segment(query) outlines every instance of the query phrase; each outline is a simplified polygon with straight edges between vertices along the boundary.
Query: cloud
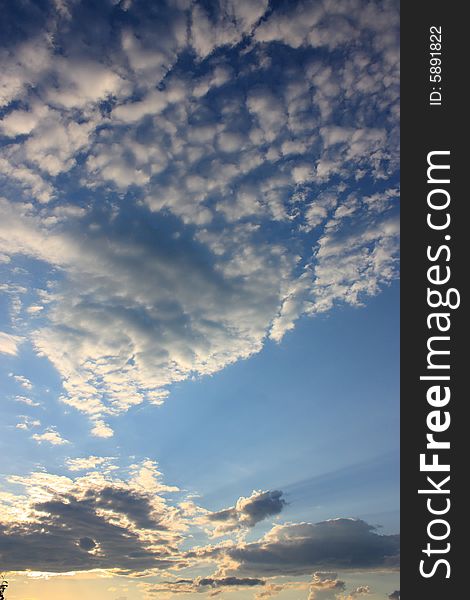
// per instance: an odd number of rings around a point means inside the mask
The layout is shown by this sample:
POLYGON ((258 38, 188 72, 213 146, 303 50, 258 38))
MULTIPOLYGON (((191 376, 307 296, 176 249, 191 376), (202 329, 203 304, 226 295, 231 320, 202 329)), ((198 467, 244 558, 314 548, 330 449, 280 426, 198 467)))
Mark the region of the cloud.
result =
MULTIPOLYGON (((361 1, 270 3, 266 0, 222 0, 212 3, 171 0, 154 3, 131 2, 19 4, 0 55, 4 66, 0 88, 1 136, 0 262, 10 278, 0 289, 11 297, 10 328, 22 336, 0 332, 0 350, 15 357, 21 342, 28 340, 37 354, 51 363, 62 380, 61 402, 89 416, 92 436, 111 438, 113 418, 145 402, 160 406, 176 382, 212 374, 261 350, 268 339, 280 342, 301 316, 314 316, 344 304, 359 306, 397 278, 399 105, 398 4, 361 1), (22 277, 16 267, 18 256, 35 278, 22 277)), ((370 569, 395 565, 399 536, 385 536, 363 521, 351 519, 277 525, 259 540, 250 530, 263 520, 279 516, 286 506, 281 490, 257 491, 214 513, 188 500, 167 500, 167 494, 181 494, 177 487, 163 483, 157 465, 148 459, 130 466, 121 480, 111 458, 85 455, 66 460, 71 477, 43 472, 10 478, 8 485, 24 487, 24 495, 3 490, 1 558, 7 569, 65 572, 96 569, 141 574, 164 570, 165 581, 149 585, 151 594, 253 590, 261 600, 290 589, 318 598, 343 600, 367 594, 367 585, 348 591, 334 573, 317 570, 311 582, 271 581, 273 575, 310 575, 316 569, 370 569), (207 567, 207 560, 218 564, 216 574, 171 580, 168 569, 207 567), (194 547, 204 535, 229 537, 219 545, 194 547)), ((31 439, 56 446, 70 444, 55 428, 26 416, 18 421, 18 429, 40 428, 31 439)), ((10 374, 19 386, 31 391, 36 381, 10 374)), ((17 395, 16 401, 38 407, 33 399, 17 395)))
POLYGON ((191 12, 191 44, 200 58, 205 58, 218 47, 228 45, 234 45, 240 41, 244 35, 250 34, 253 28, 268 8, 268 0, 256 0, 252 1, 244 0, 224 0, 219 3, 219 11, 209 14, 201 4, 195 3, 191 12))
POLYGON ((0 331, 0 353, 7 354, 12 356, 16 356, 18 352, 18 348, 23 340, 22 336, 17 336, 0 331))
POLYGON ((52 426, 47 428, 43 433, 39 434, 33 434, 31 438, 39 443, 47 442, 52 445, 64 445, 70 443, 68 440, 64 439, 61 435, 56 429, 56 428, 52 426))
POLYGON ((170 506, 162 496, 156 495, 151 485, 148 489, 131 480, 127 481, 108 475, 93 472, 86 476, 73 479, 41 473, 33 474, 28 477, 10 477, 10 481, 25 488, 26 496, 16 496, 15 504, 22 518, 4 520, 8 513, 2 511, 4 518, 1 528, 0 554, 4 568, 17 571, 30 570, 55 573, 96 569, 110 569, 125 572, 143 571, 149 568, 162 569, 184 563, 175 548, 181 538, 179 531, 183 526, 178 517, 178 511, 170 506))
POLYGON ((267 517, 279 514, 283 509, 287 502, 282 498, 283 492, 276 490, 263 492, 255 490, 249 498, 240 497, 235 506, 230 508, 208 514, 206 517, 209 522, 216 525, 212 535, 222 535, 240 529, 253 527, 259 522, 267 517))
POLYGON ((28 85, 32 85, 39 80, 49 65, 51 47, 46 35, 39 35, 20 43, 13 50, 8 50, 4 48, 1 50, 2 62, 4 66, 4 74, 0 88, 0 106, 8 105, 15 98, 23 93, 28 85))
POLYGON ((102 419, 93 419, 93 426, 91 429, 91 434, 96 437, 106 438, 113 437, 114 433, 111 427, 105 423, 102 419))
POLYGON ((235 2, 223 0, 210 9, 203 3, 169 2, 83 5, 79 3, 49 11, 38 6, 34 28, 26 14, 20 35, 7 40, 5 79, 1 94, 5 107, 0 129, 8 142, 2 146, 0 161, 4 197, 0 202, 0 253, 6 269, 18 255, 49 270, 38 298, 28 300, 25 310, 17 297, 13 318, 20 318, 37 353, 51 361, 63 381, 62 401, 89 416, 93 436, 110 438, 112 418, 144 402, 161 405, 174 382, 211 374, 260 351, 268 338, 280 342, 302 316, 316 316, 344 303, 358 307, 398 277, 398 233, 397 201, 399 132, 398 11, 394 2, 376 4, 358 0, 331 3, 299 2, 271 8, 266 0, 235 2))
POLYGON ((391 600, 400 600, 400 591, 395 590, 395 591, 390 594, 389 594, 388 598, 391 600))
POLYGON ((260 541, 249 543, 242 543, 236 546, 218 546, 203 548, 195 553, 198 557, 227 557, 237 565, 236 572, 246 574, 256 573, 261 576, 310 573, 314 568, 368 569, 395 565, 399 548, 399 535, 379 535, 372 526, 361 520, 340 518, 312 524, 307 523, 276 525, 260 541))
POLYGON ((12 373, 9 373, 9 376, 13 378, 20 386, 28 390, 32 390, 33 386, 32 382, 29 379, 22 375, 16 375, 12 373))
MULTIPOLYGON (((294 48, 298 48, 302 46, 325 47, 332 50, 338 47, 344 47, 354 43, 367 31, 378 38, 380 34, 394 29, 397 24, 397 15, 394 3, 369 4, 365 5, 359 1, 352 2, 340 1, 333 4, 319 3, 305 1, 286 5, 283 10, 273 12, 269 17, 264 20, 257 29, 254 36, 257 41, 264 42, 281 42, 294 48)), ((393 35, 387 41, 391 46, 396 40, 393 35)), ((380 39, 375 39, 373 43, 380 45, 380 39)))
POLYGON ((66 464, 68 469, 72 472, 81 471, 88 471, 94 469, 98 466, 100 466, 108 463, 111 459, 107 457, 87 456, 89 457, 75 458, 70 458, 66 460, 66 464))

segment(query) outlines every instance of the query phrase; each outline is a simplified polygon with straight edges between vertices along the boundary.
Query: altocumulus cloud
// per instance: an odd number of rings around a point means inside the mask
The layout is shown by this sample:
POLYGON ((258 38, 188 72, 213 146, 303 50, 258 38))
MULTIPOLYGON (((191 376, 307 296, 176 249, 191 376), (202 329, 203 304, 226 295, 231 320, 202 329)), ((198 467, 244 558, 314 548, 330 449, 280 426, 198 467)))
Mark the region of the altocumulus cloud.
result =
POLYGON ((21 337, 28 337, 38 353, 48 358, 63 378, 63 401, 91 417, 93 435, 111 437, 108 419, 144 401, 162 403, 171 384, 195 375, 211 374, 260 350, 267 338, 279 341, 301 315, 315 315, 343 302, 358 306, 395 278, 397 269, 398 47, 398 11, 395 1, 289 2, 272 9, 266 0, 215 2, 210 12, 203 2, 43 3, 32 8, 17 7, 14 27, 4 20, 8 32, 1 53, 4 75, 0 89, 2 146, 0 160, 4 198, 0 202, 0 251, 3 269, 14 268, 16 255, 44 266, 44 275, 31 292, 30 311, 21 304, 19 287, 13 296, 15 312, 12 333, 2 334, 1 348, 11 356, 21 351, 14 325, 22 318, 21 337))
POLYGON ((91 471, 76 479, 39 472, 26 477, 15 476, 9 477, 9 484, 23 487, 25 494, 5 493, 1 495, 2 513, 0 543, 0 559, 4 569, 21 571, 30 570, 55 573, 96 569, 116 570, 122 572, 142 572, 148 569, 161 569, 185 564, 176 548, 182 538, 182 532, 186 526, 177 508, 171 506, 162 494, 176 489, 162 484, 155 464, 145 461, 131 469, 132 476, 126 480, 96 471, 91 471))
POLYGON ((18 347, 22 341, 22 337, 13 335, 0 331, 0 353, 11 355, 15 356, 18 351, 18 347))

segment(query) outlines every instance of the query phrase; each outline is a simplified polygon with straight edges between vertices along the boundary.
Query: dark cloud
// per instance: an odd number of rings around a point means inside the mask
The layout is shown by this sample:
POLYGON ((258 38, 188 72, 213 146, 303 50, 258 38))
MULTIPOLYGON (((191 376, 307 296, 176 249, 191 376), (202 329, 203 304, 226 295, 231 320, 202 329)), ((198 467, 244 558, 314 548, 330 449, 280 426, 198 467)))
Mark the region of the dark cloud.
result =
POLYGON ((188 556, 227 557, 238 563, 237 573, 255 573, 259 575, 280 574, 298 574, 307 573, 318 567, 349 569, 354 568, 371 569, 386 565, 396 565, 399 551, 399 535, 379 535, 374 527, 361 520, 343 518, 311 524, 306 523, 275 526, 266 536, 257 542, 228 546, 209 547, 196 553, 189 553, 188 556))
POLYGON ((143 571, 150 568, 157 569, 182 564, 177 548, 182 536, 171 526, 173 514, 163 498, 121 483, 109 481, 99 483, 85 479, 67 491, 56 491, 48 501, 34 502, 29 506, 30 520, 1 524, 0 555, 2 566, 8 570, 31 570, 51 572, 60 572, 96 569, 115 569, 125 572, 143 571))
POLYGON ((237 502, 235 506, 230 508, 208 514, 206 519, 216 524, 216 533, 223 533, 246 527, 252 527, 267 517, 279 514, 283 509, 286 503, 283 497, 283 492, 278 490, 260 492, 254 491, 251 496, 247 498, 241 497, 237 502))
MULTIPOLYGON (((127 528, 111 524, 95 515, 82 515, 82 524, 75 531, 66 529, 58 523, 48 523, 44 518, 39 525, 0 527, 0 556, 3 567, 10 571, 32 570, 57 573, 95 569, 115 569, 125 572, 133 572, 153 568, 168 568, 176 563, 165 549, 154 551, 135 534, 131 533, 127 528), (90 545, 82 546, 83 539, 93 540, 86 537, 78 537, 85 531, 95 536, 102 553, 92 554, 90 545)), ((67 519, 60 522, 68 526, 67 519)))
POLYGON ((400 600, 400 591, 395 590, 395 591, 388 595, 389 600, 400 600))
MULTIPOLYGON (((398 140, 398 3, 358 1, 270 3, 266 0, 184 1, 29 1, 11 3, 1 23, 3 77, 0 85, 2 198, 0 202, 0 250, 7 258, 18 254, 45 262, 52 270, 42 292, 41 325, 21 326, 39 353, 50 361, 63 379, 63 401, 91 417, 95 436, 113 435, 104 420, 144 401, 162 403, 169 385, 193 376, 211 374, 260 350, 268 337, 279 341, 301 315, 315 315, 342 301, 356 305, 396 277, 397 228, 396 203, 398 140)), ((25 511, 25 519, 1 524, 0 559, 6 569, 50 571, 117 569, 126 572, 186 565, 178 550, 182 537, 173 511, 164 500, 135 486, 90 480, 34 498, 25 511)), ((265 586, 258 574, 310 573, 313 567, 370 568, 392 563, 398 551, 398 536, 381 536, 363 521, 340 519, 323 523, 279 525, 259 541, 192 551, 187 556, 229 559, 244 573, 167 583, 180 591, 265 586)), ((233 533, 280 514, 286 503, 280 490, 256 492, 231 507, 198 518, 217 534, 233 533)), ((342 585, 318 576, 317 592, 342 585)))
POLYGON ((241 586, 246 586, 250 587, 255 586, 265 585, 265 581, 257 578, 241 578, 232 576, 232 577, 215 578, 209 577, 200 578, 197 582, 198 586, 222 587, 241 586))
POLYGON ((257 578, 245 577, 228 576, 226 577, 198 577, 194 579, 181 579, 173 581, 167 581, 145 587, 148 594, 155 595, 166 592, 188 594, 186 593, 205 592, 212 590, 220 590, 231 588, 249 588, 261 586, 266 586, 265 580, 257 578))
POLYGON ((270 7, 268 0, 89 2, 18 2, 5 21, 3 82, 0 88, 0 132, 6 140, 0 158, 5 200, 0 207, 0 252, 6 255, 23 254, 58 267, 57 287, 41 313, 42 327, 31 326, 35 346, 58 370, 64 385, 64 401, 93 418, 92 434, 108 438, 113 433, 104 420, 146 400, 157 403, 166 397, 168 386, 196 374, 211 374, 260 350, 268 337, 279 342, 301 316, 328 311, 338 302, 360 305, 364 297, 376 294, 397 275, 398 99, 398 12, 396 3, 341 0, 334 2, 290 2, 270 7), (74 198, 67 207, 59 198, 74 198), (10 218, 16 207, 21 216, 10 218))

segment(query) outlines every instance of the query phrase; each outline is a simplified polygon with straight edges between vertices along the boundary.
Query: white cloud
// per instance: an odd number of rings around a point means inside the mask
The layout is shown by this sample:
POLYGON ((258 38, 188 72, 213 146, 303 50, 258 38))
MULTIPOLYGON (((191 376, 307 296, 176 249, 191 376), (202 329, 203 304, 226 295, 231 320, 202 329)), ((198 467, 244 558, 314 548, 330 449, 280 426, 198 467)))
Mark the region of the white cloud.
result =
POLYGON ((18 352, 18 347, 22 342, 24 338, 23 337, 10 334, 0 331, 0 353, 16 356, 18 352))
POLYGON ((262 131, 265 140, 271 142, 277 137, 286 121, 286 116, 285 109, 280 98, 271 90, 265 87, 256 87, 249 95, 247 99, 247 105, 250 112, 256 119, 262 131))
POLYGON ((27 416, 21 416, 21 420, 20 422, 16 424, 16 428, 19 429, 29 431, 31 428, 38 427, 42 424, 40 421, 27 416))
POLYGON ((346 587, 344 581, 338 579, 336 573, 320 572, 316 572, 313 577, 309 587, 309 591, 308 600, 338 600, 340 593, 344 591, 346 587))
POLYGON ((220 46, 237 44, 245 35, 250 34, 257 23, 267 10, 268 6, 268 0, 221 0, 216 15, 209 15, 203 6, 195 3, 192 8, 191 15, 191 44, 199 57, 204 58, 220 46))
POLYGON ((54 187, 48 182, 36 171, 27 166, 21 162, 22 151, 19 157, 15 156, 14 149, 10 149, 5 152, 5 157, 0 157, 0 167, 3 177, 8 179, 9 183, 18 186, 23 189, 26 195, 34 197, 38 202, 45 203, 49 202, 54 197, 54 187))
POLYGON ((273 526, 263 537, 248 542, 233 538, 216 545, 202 545, 193 537, 198 528, 206 526, 208 521, 235 525, 231 530, 236 533, 238 526, 251 527, 263 519, 277 515, 283 507, 282 492, 256 492, 247 498, 240 498, 232 508, 211 512, 189 501, 178 501, 178 488, 164 483, 156 463, 147 459, 123 469, 111 468, 110 458, 90 456, 66 461, 71 471, 85 470, 85 474, 70 477, 42 471, 8 477, 7 482, 15 491, 0 492, 0 552, 5 548, 5 567, 12 571, 29 570, 54 573, 99 569, 113 574, 163 575, 158 583, 144 584, 145 592, 152 595, 167 592, 207 592, 211 590, 262 587, 265 592, 258 599, 270 597, 283 590, 310 590, 312 599, 328 598, 319 593, 334 590, 338 597, 330 596, 335 600, 349 600, 369 594, 368 586, 357 586, 345 597, 345 584, 330 570, 316 571, 310 583, 283 580, 280 585, 264 578, 310 574, 322 563, 328 569, 372 570, 383 567, 395 568, 400 536, 379 534, 374 527, 361 520, 342 518, 315 523, 290 523, 273 526), (174 572, 186 567, 205 569, 216 564, 218 570, 212 575, 202 575, 189 579, 174 572))
POLYGON ((56 428, 51 426, 47 428, 43 433, 31 435, 32 439, 40 443, 46 442, 52 445, 62 445, 67 444, 70 442, 63 438, 60 433, 56 429, 56 428))
POLYGON ((41 115, 30 111, 22 110, 14 110, 0 121, 0 127, 4 134, 7 136, 15 137, 19 135, 29 134, 37 125, 41 115))
POLYGON ((115 119, 128 123, 134 123, 140 120, 147 115, 158 115, 168 104, 167 96, 161 90, 151 90, 142 100, 120 105, 113 110, 112 115, 115 119))
POLYGON ((44 306, 38 305, 30 305, 26 310, 27 313, 32 315, 36 315, 40 313, 44 310, 44 306))
POLYGON ((101 419, 95 419, 92 421, 93 425, 91 430, 91 434, 96 437, 107 438, 112 437, 114 434, 112 428, 108 425, 101 419))
MULTIPOLYGON (((8 483, 24 488, 23 494, 0 494, 1 511, 0 528, 2 532, 0 550, 8 546, 8 570, 30 570, 55 573, 101 569, 124 573, 142 573, 149 569, 163 569, 181 566, 185 563, 177 548, 182 539, 181 534, 187 527, 179 511, 160 495, 156 479, 157 475, 128 480, 119 478, 115 473, 100 473, 94 471, 83 476, 71 478, 44 472, 36 472, 26 476, 9 476, 8 483), (29 550, 25 559, 25 547, 29 550)), ((170 487, 162 486, 162 491, 168 491, 170 487)), ((151 468, 148 463, 143 469, 151 468)))
POLYGON ((93 455, 88 457, 76 458, 70 458, 66 460, 66 464, 68 469, 72 472, 81 471, 89 471, 95 469, 96 467, 108 464, 112 459, 108 457, 98 457, 93 455))
MULTIPOLYGON (((382 567, 396 568, 399 550, 399 535, 379 535, 374 527, 361 520, 348 518, 339 518, 315 523, 291 523, 275 526, 257 541, 237 544, 229 543, 198 548, 187 554, 191 557, 196 556, 201 560, 213 558, 219 561, 227 560, 231 574, 249 576, 255 573, 259 576, 299 575, 311 573, 315 568, 340 569, 371 569, 382 567)), ((313 581, 314 586, 320 589, 325 581, 336 581, 329 579, 331 573, 319 573, 313 581)), ((336 587, 332 583, 322 587, 329 589, 336 587)), ((342 591, 345 587, 339 584, 335 591, 342 591)))
POLYGON ((96 127, 92 119, 81 123, 66 119, 57 111, 50 110, 47 114, 42 117, 38 125, 27 140, 21 145, 21 152, 24 152, 26 162, 31 162, 40 170, 54 176, 73 167, 75 163, 74 156, 88 144, 90 132, 96 127))

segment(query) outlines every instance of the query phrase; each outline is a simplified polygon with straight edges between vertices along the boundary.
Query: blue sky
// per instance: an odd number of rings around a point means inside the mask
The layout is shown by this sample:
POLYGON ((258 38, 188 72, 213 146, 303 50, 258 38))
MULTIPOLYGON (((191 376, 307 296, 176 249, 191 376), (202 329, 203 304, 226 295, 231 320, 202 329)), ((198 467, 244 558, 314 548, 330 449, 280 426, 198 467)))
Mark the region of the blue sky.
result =
POLYGON ((399 520, 398 337, 399 113, 398 10, 396 2, 355 0, 289 2, 168 0, 164 2, 56 0, 9 5, 2 26, 4 76, 0 89, 0 371, 3 382, 2 454, 0 566, 12 574, 11 598, 78 598, 84 589, 109 600, 127 600, 236 594, 236 598, 304 598, 309 600, 396 599, 399 520))

